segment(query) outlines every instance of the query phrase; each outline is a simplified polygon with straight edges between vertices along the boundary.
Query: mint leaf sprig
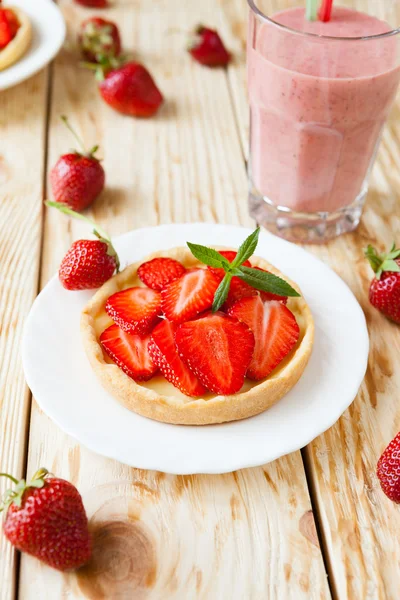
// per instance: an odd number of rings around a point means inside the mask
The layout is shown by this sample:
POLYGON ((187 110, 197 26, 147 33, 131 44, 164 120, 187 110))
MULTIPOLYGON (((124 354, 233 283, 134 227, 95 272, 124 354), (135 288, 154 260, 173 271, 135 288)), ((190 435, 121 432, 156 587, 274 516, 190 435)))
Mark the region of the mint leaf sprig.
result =
POLYGON ((220 268, 225 271, 225 275, 215 293, 212 308, 213 313, 218 311, 225 302, 229 292, 231 281, 234 276, 238 277, 257 290, 263 291, 282 296, 299 297, 300 295, 291 285, 281 278, 271 273, 244 266, 243 263, 249 259, 254 253, 258 244, 260 230, 258 227, 241 245, 233 262, 231 263, 217 251, 211 248, 204 246, 187 242, 187 244, 194 257, 204 264, 214 268, 220 268))

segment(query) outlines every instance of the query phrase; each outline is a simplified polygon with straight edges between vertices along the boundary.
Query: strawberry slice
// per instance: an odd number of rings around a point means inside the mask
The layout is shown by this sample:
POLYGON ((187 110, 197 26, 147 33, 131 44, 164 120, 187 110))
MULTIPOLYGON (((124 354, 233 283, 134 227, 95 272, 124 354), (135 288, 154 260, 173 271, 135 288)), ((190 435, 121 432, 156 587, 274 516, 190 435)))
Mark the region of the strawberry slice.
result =
POLYGON ((238 392, 243 385, 246 372, 252 358, 255 343, 253 334, 246 325, 220 312, 214 313, 210 312, 199 319, 180 325, 177 330, 175 339, 180 355, 203 385, 216 394, 228 395, 238 392))
POLYGON ((161 297, 160 293, 147 288, 137 287, 133 287, 114 294, 108 298, 105 309, 108 314, 119 327, 125 331, 132 334, 147 335, 159 320, 159 316, 161 313, 161 297))
POLYGON ((0 50, 7 46, 13 38, 12 28, 8 19, 6 10, 0 8, 0 50))
POLYGON ((182 276, 186 270, 184 266, 179 262, 170 258, 160 257, 144 263, 138 268, 138 275, 140 279, 145 285, 154 290, 160 291, 169 283, 182 276))
POLYGON ((128 376, 137 381, 145 381, 150 379, 157 371, 157 367, 153 362, 150 356, 149 350, 150 336, 143 337, 127 333, 114 324, 105 330, 100 337, 100 342, 104 350, 107 354, 128 376))
POLYGON ((161 291, 162 301, 162 308, 166 317, 170 320, 178 323, 182 323, 197 316, 202 312, 211 308, 214 296, 220 282, 218 278, 214 276, 212 272, 206 269, 198 268, 188 270, 179 278, 169 284, 161 291))
MULTIPOLYGON (((231 263, 233 262, 237 255, 237 251, 223 250, 218 252, 224 257, 231 263)), ((217 268, 208 266, 207 268, 215 274, 220 280, 220 281, 224 278, 225 273, 224 269, 220 268, 217 268)), ((249 260, 246 260, 243 264, 243 266, 251 267, 252 266, 249 260)))
POLYGON ((247 373, 248 378, 258 380, 267 377, 293 349, 299 339, 299 327, 293 314, 285 305, 277 301, 263 301, 259 295, 243 298, 228 310, 228 314, 246 324, 254 334, 255 342, 254 354, 247 373))
POLYGON ((152 332, 151 339, 149 346, 149 352, 152 359, 167 380, 171 383, 187 396, 197 397, 206 394, 207 390, 190 370, 180 357, 175 342, 175 333, 178 326, 174 323, 164 319, 152 332))

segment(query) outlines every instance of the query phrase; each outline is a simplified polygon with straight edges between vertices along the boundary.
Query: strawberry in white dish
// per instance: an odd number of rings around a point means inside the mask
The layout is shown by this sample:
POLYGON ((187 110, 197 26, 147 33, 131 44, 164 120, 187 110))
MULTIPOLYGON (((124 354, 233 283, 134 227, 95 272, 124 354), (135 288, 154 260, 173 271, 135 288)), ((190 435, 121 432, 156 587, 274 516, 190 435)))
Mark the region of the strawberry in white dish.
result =
POLYGON ((297 287, 265 260, 254 256, 260 230, 256 230, 237 251, 218 250, 188 243, 188 249, 177 248, 162 252, 129 266, 111 279, 96 293, 83 312, 81 326, 84 344, 91 364, 104 387, 127 408, 147 417, 170 423, 183 424, 209 424, 246 418, 265 410, 279 400, 297 381, 303 372, 312 350, 314 328, 311 314, 297 287), (104 344, 110 335, 117 352, 104 344), (105 352, 102 361, 99 343, 105 352), (143 378, 144 363, 149 367, 143 378))

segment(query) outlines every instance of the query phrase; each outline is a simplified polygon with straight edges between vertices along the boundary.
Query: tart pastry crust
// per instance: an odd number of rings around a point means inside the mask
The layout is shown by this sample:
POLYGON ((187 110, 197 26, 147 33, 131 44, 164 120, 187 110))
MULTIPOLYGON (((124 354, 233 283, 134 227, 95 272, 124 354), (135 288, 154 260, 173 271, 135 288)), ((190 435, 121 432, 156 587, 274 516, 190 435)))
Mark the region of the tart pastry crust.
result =
POLYGON ((4 70, 19 60, 27 51, 32 39, 32 28, 31 23, 26 13, 19 8, 7 5, 7 7, 15 13, 19 21, 20 26, 15 36, 7 46, 0 51, 0 71, 4 70))
MULTIPOLYGON (((145 385, 135 382, 105 356, 98 340, 100 334, 112 321, 99 329, 99 323, 104 323, 105 317, 104 306, 109 296, 116 292, 140 283, 137 278, 137 269, 143 262, 158 257, 170 257, 179 261, 187 267, 202 266, 186 248, 174 248, 167 251, 161 251, 127 267, 120 273, 114 276, 98 290, 83 311, 81 322, 81 333, 85 349, 92 367, 104 388, 130 410, 152 419, 172 424, 203 425, 233 421, 253 416, 267 410, 281 398, 297 383, 303 372, 311 355, 314 337, 314 324, 311 312, 303 297, 289 298, 288 306, 295 315, 300 328, 300 338, 295 348, 266 379, 256 382, 246 382, 242 392, 228 396, 217 396, 210 393, 203 398, 192 398, 184 396, 177 390, 171 386, 171 393, 165 394, 153 389, 151 381, 145 385)), ((251 257, 252 265, 261 267, 285 279, 300 293, 299 287, 262 258, 251 257)))

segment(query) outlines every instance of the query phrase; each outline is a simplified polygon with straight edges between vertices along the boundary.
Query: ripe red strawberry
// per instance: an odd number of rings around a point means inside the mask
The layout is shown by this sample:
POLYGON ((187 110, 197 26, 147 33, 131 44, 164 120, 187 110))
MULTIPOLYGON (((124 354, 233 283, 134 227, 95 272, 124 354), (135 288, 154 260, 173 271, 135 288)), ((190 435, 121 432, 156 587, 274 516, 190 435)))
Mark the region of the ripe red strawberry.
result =
POLYGON ((257 296, 243 298, 228 310, 228 314, 246 324, 254 334, 255 342, 254 354, 247 372, 247 377, 256 380, 265 378, 273 371, 295 346, 299 337, 299 327, 293 314, 289 309, 280 302, 274 301, 263 302, 258 294, 257 296))
POLYGON ((379 460, 377 466, 377 475, 382 489, 389 499, 397 503, 400 503, 400 431, 386 448, 379 460))
POLYGON ((105 308, 107 313, 120 328, 127 332, 132 334, 147 335, 157 323, 161 314, 161 297, 160 293, 150 289, 142 287, 132 287, 116 293, 108 298, 105 308))
POLYGON ((188 50, 194 59, 202 65, 213 67, 218 66, 225 66, 231 61, 231 55, 226 49, 217 31, 211 29, 200 25, 196 30, 194 39, 193 37, 190 42, 188 50))
POLYGON ((76 3, 83 6, 91 8, 106 8, 110 5, 109 4, 108 0, 75 0, 76 3))
POLYGON ((50 566, 61 571, 75 570, 88 562, 91 554, 91 540, 88 529, 88 522, 81 496, 76 488, 70 483, 62 479, 48 476, 47 469, 40 469, 28 485, 23 479, 19 482, 7 474, 3 474, 16 484, 16 488, 7 492, 3 507, 7 512, 3 527, 6 538, 19 550, 34 556, 50 566))
MULTIPOLYGON (((237 252, 228 250, 223 250, 218 252, 223 256, 231 263, 233 262, 237 255, 237 252)), ((221 268, 217 268, 208 266, 207 268, 211 270, 215 275, 219 277, 221 281, 225 275, 225 271, 221 268)), ((247 260, 241 265, 244 266, 251 267, 251 264, 249 260, 247 260)))
POLYGON ((78 43, 81 49, 84 58, 88 61, 96 63, 105 58, 114 57, 118 57, 121 52, 121 42, 119 30, 116 24, 111 21, 106 20, 100 17, 92 17, 82 22, 78 38, 78 43))
MULTIPOLYGON (((76 152, 71 152, 61 156, 50 172, 50 179, 53 195, 56 201, 64 204, 76 211, 81 211, 91 204, 97 197, 104 188, 105 180, 105 173, 100 161, 94 156, 99 146, 96 146, 88 152, 83 149, 82 153, 76 152)), ((66 117, 62 117, 62 119, 83 147, 83 145, 69 125, 66 117)))
POLYGON ((365 254, 371 265, 376 275, 376 277, 371 281, 369 293, 370 303, 387 317, 396 323, 400 323, 400 249, 397 250, 394 243, 389 253, 379 255, 373 247, 369 245, 365 252, 365 254))
POLYGON ((124 65, 110 69, 105 64, 102 71, 106 73, 99 85, 99 90, 101 95, 105 102, 111 106, 114 110, 126 115, 138 117, 151 117, 156 113, 163 102, 163 97, 149 72, 143 65, 133 62, 129 62, 124 65))
POLYGON ((150 356, 149 349, 150 336, 142 337, 136 334, 130 334, 124 331, 114 324, 105 330, 100 337, 100 343, 107 354, 128 376, 137 381, 145 381, 150 379, 157 372, 157 368, 150 356))
POLYGON ((182 360, 179 355, 175 342, 175 336, 177 325, 167 320, 163 320, 153 331, 151 337, 151 341, 149 347, 149 351, 154 363, 158 366, 164 377, 176 387, 184 394, 193 397, 198 397, 207 393, 207 389, 203 386, 182 360))
POLYGON ((254 351, 254 336, 246 325, 220 312, 214 313, 210 312, 196 320, 184 323, 177 328, 175 340, 180 355, 203 385, 216 394, 230 395, 240 391, 243 385, 246 372, 254 351))
POLYGON ((94 240, 79 240, 74 242, 62 260, 59 270, 59 278, 64 288, 68 290, 77 290, 94 289, 102 286, 113 274, 119 265, 118 258, 113 249, 106 241, 94 240))
POLYGON ((155 290, 160 291, 169 283, 182 276, 186 269, 181 263, 173 259, 165 257, 159 257, 141 264, 138 270, 138 275, 141 281, 148 287, 155 290))
POLYGON ((211 308, 213 302, 214 296, 219 284, 219 280, 207 269, 198 268, 188 270, 179 278, 170 283, 161 291, 162 299, 162 308, 165 315, 168 319, 177 323, 182 323, 196 317, 202 312, 211 308))
POLYGON ((62 261, 59 270, 59 278, 63 286, 69 290, 78 290, 93 289, 101 286, 113 275, 114 271, 119 271, 120 263, 119 258, 108 234, 100 227, 86 217, 73 211, 64 204, 60 203, 45 201, 46 206, 55 208, 61 212, 84 221, 92 227, 97 240, 79 240, 74 242, 62 261))
POLYGON ((17 17, 14 12, 10 9, 0 8, 0 50, 6 47, 12 40, 15 36, 18 30, 20 25, 17 17))

